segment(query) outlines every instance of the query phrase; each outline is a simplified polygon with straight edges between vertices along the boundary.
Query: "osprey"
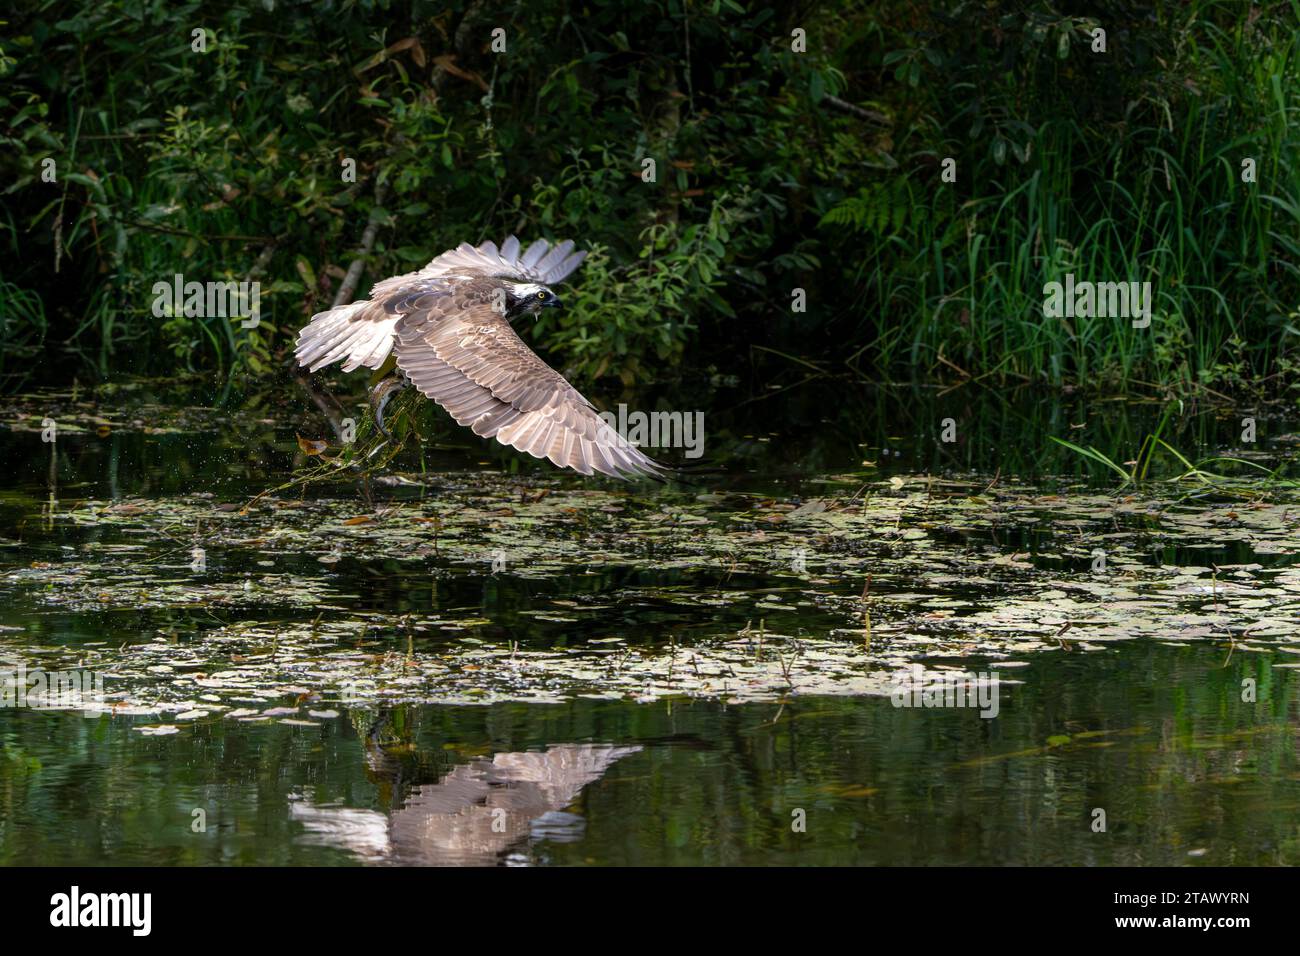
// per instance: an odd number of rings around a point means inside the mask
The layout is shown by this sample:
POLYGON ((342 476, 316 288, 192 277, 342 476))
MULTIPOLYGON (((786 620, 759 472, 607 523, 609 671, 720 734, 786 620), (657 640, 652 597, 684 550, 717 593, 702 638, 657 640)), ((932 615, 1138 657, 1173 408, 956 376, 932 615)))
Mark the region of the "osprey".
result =
MULTIPOLYGON (((577 268, 587 253, 572 251, 575 243, 566 240, 553 247, 540 238, 521 253, 520 241, 511 235, 499 248, 490 240, 477 247, 465 243, 437 257, 419 271, 385 279, 372 287, 370 298, 316 314, 298 336, 295 354, 299 364, 314 371, 343 359, 345 372, 363 366, 378 370, 392 354, 401 376, 475 433, 589 476, 595 471, 615 477, 662 477, 664 469, 620 435, 573 386, 529 349, 511 327, 511 320, 561 303, 548 284, 560 282, 577 268)), ((387 378, 372 390, 372 404, 399 383, 387 378)), ((376 418, 382 431, 382 402, 376 406, 376 418)))

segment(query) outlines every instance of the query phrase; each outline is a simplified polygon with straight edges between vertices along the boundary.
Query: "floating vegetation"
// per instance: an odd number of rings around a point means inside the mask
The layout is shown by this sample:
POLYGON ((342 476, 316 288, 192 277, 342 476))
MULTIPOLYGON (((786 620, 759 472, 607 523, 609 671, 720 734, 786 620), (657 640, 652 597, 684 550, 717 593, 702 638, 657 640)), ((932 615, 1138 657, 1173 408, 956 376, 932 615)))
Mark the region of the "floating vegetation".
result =
POLYGON ((277 721, 310 727, 338 707, 398 703, 558 702, 578 696, 646 700, 677 696, 776 701, 799 695, 887 695, 912 664, 923 664, 926 680, 980 670, 1002 673, 1002 684, 1033 654, 1090 652, 1134 638, 1222 644, 1224 654, 1265 651, 1300 655, 1300 569, 1289 564, 1300 543, 1300 505, 1289 497, 1243 500, 1093 493, 1044 494, 1030 487, 897 478, 804 500, 732 493, 663 493, 652 498, 577 485, 563 478, 524 482, 466 473, 429 480, 401 475, 401 494, 426 496, 360 509, 354 501, 260 498, 250 507, 202 495, 110 502, 82 501, 46 517, 60 546, 43 559, 0 572, 0 597, 52 609, 179 613, 171 627, 114 645, 34 646, 31 634, 0 633, 0 654, 8 661, 91 668, 106 675, 106 710, 165 718, 154 734, 200 720, 277 721), (436 601, 437 588, 511 582, 535 589, 522 606, 503 609, 475 601, 436 601), (369 609, 367 595, 376 580, 429 598, 404 615, 369 609), (546 590, 554 581, 565 581, 563 597, 546 590))
POLYGON ((176 401, 176 380, 135 380, 86 386, 74 385, 58 388, 45 388, 28 394, 0 396, 0 421, 5 429, 20 433, 43 432, 47 422, 54 422, 62 434, 95 434, 104 437, 114 433, 127 432, 151 435, 191 435, 239 425, 275 425, 273 420, 252 410, 221 410, 202 404, 198 394, 195 402, 176 401))

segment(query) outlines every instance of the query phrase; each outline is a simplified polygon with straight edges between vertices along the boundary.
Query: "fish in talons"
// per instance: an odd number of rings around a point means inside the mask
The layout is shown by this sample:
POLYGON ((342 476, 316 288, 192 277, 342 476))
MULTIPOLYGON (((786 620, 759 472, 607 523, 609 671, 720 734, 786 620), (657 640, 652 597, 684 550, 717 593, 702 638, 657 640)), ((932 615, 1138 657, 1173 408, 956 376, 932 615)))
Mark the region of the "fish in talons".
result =
POLYGON ((377 429, 384 437, 391 440, 393 436, 385 425, 384 416, 384 411, 387 405, 394 395, 404 390, 410 386, 410 382, 402 376, 392 375, 384 378, 369 390, 369 403, 377 429))

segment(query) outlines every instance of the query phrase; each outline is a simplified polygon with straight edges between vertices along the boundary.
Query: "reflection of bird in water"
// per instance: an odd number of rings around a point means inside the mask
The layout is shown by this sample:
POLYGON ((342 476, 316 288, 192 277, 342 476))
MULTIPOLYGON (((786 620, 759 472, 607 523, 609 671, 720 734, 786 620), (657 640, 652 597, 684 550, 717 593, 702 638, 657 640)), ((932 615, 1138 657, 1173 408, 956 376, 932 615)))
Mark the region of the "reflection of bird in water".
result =
POLYGON ((402 807, 387 815, 376 811, 345 808, 316 807, 304 799, 291 803, 291 817, 305 826, 308 842, 345 848, 368 862, 427 865, 488 865, 497 862, 502 853, 530 837, 568 842, 582 837, 583 818, 563 812, 586 786, 600 778, 614 762, 642 748, 588 744, 555 745, 542 752, 501 753, 456 767, 438 783, 414 788, 402 807))

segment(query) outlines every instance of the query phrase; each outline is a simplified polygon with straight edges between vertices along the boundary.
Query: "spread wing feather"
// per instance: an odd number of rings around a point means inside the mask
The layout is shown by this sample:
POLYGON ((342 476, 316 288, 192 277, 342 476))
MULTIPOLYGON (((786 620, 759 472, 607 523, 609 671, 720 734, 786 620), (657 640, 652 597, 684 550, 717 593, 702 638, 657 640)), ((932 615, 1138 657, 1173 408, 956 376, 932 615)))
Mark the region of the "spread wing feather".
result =
POLYGON ((663 469, 600 418, 592 404, 526 346, 503 317, 484 301, 475 301, 467 292, 430 300, 428 308, 407 313, 396 334, 396 364, 421 392, 442 406, 460 424, 518 450, 589 475, 596 471, 615 477, 663 477, 663 469))
POLYGON ((343 369, 350 372, 361 365, 378 369, 387 358, 392 346, 397 323, 402 316, 386 314, 379 302, 363 301, 315 315, 310 324, 300 331, 295 350, 299 365, 309 366, 312 372, 341 359, 346 359, 343 369))
POLYGON ((574 243, 569 239, 552 247, 547 240, 537 239, 521 255, 521 243, 512 234, 498 248, 494 242, 486 242, 477 247, 465 243, 438 256, 419 271, 385 279, 373 285, 368 300, 315 314, 308 326, 300 332, 295 351, 300 365, 308 365, 313 372, 336 361, 345 360, 344 371, 352 371, 361 366, 378 369, 388 359, 401 315, 384 305, 412 284, 441 277, 458 276, 494 276, 549 285, 563 280, 577 268, 586 256, 586 251, 573 252, 574 243))
POLYGON ((515 236, 509 236, 499 249, 493 241, 486 242, 477 247, 464 243, 434 259, 418 273, 425 276, 462 275, 496 276, 549 285, 563 280, 577 268, 586 256, 586 251, 573 252, 574 244, 572 240, 563 241, 552 248, 546 239, 537 239, 521 254, 521 244, 515 236))

